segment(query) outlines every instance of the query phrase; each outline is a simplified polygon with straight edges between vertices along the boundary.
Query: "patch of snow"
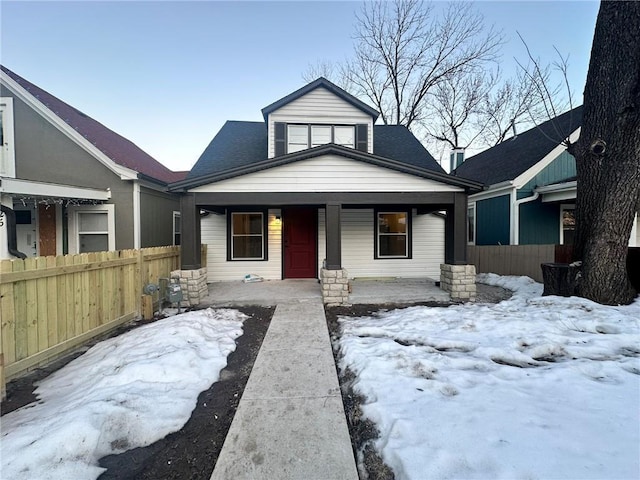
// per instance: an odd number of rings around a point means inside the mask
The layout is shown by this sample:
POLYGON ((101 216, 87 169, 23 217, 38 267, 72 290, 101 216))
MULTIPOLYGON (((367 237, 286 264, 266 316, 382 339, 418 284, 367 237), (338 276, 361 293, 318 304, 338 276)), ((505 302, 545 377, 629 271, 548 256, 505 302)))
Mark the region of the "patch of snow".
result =
POLYGON ((242 334, 242 322, 247 316, 233 309, 207 309, 174 316, 143 326, 99 343, 61 369, 40 382, 35 392, 39 400, 2 417, 2 478, 15 480, 48 479, 95 479, 105 470, 97 464, 101 457, 148 445, 181 428, 188 420, 196 404, 198 395, 218 380, 220 371, 227 365, 227 356, 235 350, 235 339, 242 334))
POLYGON ((498 304, 463 304, 446 308, 416 307, 384 312, 361 318, 341 317, 341 366, 355 372, 354 389, 365 397, 364 415, 375 423, 380 431, 377 448, 398 479, 545 479, 635 479, 640 478, 640 299, 628 306, 608 307, 577 297, 541 296, 543 286, 526 277, 504 277, 482 273, 477 280, 514 291, 513 297, 498 304))

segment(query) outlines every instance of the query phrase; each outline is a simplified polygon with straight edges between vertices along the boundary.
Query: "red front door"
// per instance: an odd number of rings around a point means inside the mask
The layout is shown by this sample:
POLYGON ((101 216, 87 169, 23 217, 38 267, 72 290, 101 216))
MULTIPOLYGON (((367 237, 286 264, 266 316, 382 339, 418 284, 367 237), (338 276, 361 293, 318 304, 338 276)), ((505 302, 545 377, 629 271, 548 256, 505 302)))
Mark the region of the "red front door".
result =
POLYGON ((283 223, 284 228, 283 237, 284 259, 284 278, 317 278, 317 210, 313 208, 289 208, 283 210, 283 223))

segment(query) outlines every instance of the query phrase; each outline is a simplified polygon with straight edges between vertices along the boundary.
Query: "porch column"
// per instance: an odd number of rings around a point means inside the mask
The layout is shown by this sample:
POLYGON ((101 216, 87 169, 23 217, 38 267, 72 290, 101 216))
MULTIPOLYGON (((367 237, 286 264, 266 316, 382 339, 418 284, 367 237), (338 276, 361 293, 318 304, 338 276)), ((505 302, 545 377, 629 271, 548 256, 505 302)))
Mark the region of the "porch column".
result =
POLYGON ((342 268, 341 261, 341 203, 327 203, 325 211, 326 239, 326 269, 331 270, 339 270, 342 268))
POLYGON ((468 206, 467 199, 467 195, 463 193, 454 193, 454 204, 447 209, 447 213, 445 225, 445 263, 453 265, 463 265, 467 263, 467 210, 468 206))
POLYGON ((195 194, 184 194, 181 198, 180 204, 181 212, 181 270, 193 270, 201 268, 201 233, 199 209, 196 204, 195 198, 195 194))
POLYGON ((476 301, 476 271, 474 265, 467 265, 467 217, 468 213, 467 206, 467 195, 463 193, 454 193, 454 204, 448 208, 445 226, 445 263, 441 265, 440 285, 442 289, 449 293, 453 301, 476 301))

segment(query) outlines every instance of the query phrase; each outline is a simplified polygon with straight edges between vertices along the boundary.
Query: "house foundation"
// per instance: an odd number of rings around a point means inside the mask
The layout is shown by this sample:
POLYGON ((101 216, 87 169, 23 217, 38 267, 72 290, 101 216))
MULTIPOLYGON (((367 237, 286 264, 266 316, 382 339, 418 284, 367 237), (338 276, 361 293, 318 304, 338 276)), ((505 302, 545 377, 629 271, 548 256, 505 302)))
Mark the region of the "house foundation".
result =
POLYGON ((180 279, 181 288, 183 295, 183 299, 180 305, 182 307, 191 307, 199 305, 208 294, 207 279, 207 268, 199 268, 201 269, 185 270, 176 270, 171 272, 171 277, 180 279))
POLYGON ((441 272, 440 279, 440 285, 443 290, 450 294, 452 300, 457 301, 475 301, 477 292, 476 287, 476 272, 475 265, 463 265, 441 264, 440 267, 441 272))
POLYGON ((331 270, 323 268, 320 273, 320 279, 323 302, 326 306, 339 306, 349 304, 349 299, 350 287, 347 270, 343 269, 335 270, 331 270))

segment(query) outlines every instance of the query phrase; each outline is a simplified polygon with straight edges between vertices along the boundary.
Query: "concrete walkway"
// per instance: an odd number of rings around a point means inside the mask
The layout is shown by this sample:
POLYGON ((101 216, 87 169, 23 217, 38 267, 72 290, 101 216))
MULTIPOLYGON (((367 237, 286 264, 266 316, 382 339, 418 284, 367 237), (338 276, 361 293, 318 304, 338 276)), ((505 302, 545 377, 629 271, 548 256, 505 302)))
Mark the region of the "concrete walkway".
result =
POLYGON ((292 297, 283 302, 279 301, 211 478, 217 480, 244 479, 271 480, 330 480, 334 479, 357 480, 358 476, 351 445, 322 303, 319 293, 303 299, 292 297))

